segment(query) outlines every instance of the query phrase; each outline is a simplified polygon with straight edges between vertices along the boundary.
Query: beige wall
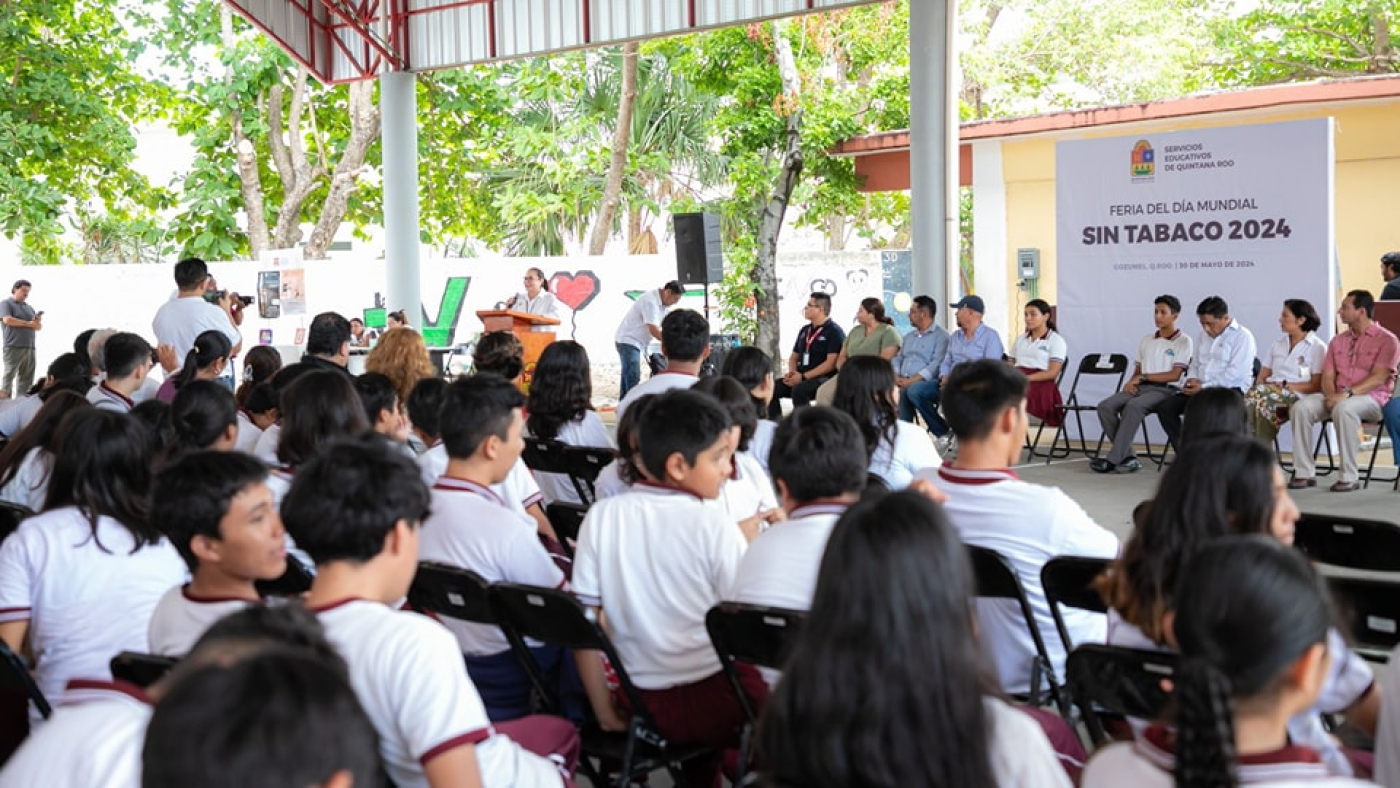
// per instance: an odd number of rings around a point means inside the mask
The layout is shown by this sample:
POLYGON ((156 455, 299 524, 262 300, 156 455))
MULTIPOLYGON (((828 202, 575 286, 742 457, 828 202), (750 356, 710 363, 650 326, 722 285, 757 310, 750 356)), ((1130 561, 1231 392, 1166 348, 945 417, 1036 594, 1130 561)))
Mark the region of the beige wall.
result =
MULTIPOLYGON (((1342 291, 1363 287, 1378 295, 1381 287, 1378 258, 1387 251, 1400 250, 1400 99, 1373 103, 1352 102, 1288 111, 1257 111, 1207 116, 1192 120, 1119 125, 1082 133, 1049 135, 1002 141, 1003 169, 1006 184, 1007 256, 1004 262, 1010 282, 1017 282, 1015 251, 1025 246, 1041 249, 1040 297, 1056 303, 1056 267, 1054 147, 1058 140, 1130 135, 1144 131, 1163 132, 1332 116, 1335 120, 1335 218, 1342 291)), ((1024 303, 1026 296, 1014 290, 1007 295, 1010 304, 1024 303)), ((1012 319, 1013 330, 1022 326, 1018 313, 1012 319)))

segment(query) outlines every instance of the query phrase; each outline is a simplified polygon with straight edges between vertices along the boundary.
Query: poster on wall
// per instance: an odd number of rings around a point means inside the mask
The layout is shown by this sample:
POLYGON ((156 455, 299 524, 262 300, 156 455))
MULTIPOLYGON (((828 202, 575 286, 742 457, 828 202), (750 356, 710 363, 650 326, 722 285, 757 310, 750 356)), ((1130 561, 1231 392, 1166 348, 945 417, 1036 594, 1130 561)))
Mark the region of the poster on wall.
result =
MULTIPOLYGON (((1069 345, 1072 364, 1087 354, 1125 353, 1132 364, 1140 338, 1153 331, 1153 299, 1162 294, 1176 295, 1183 307, 1177 326, 1194 338, 1201 332, 1195 310, 1201 299, 1218 294, 1229 304, 1231 316, 1252 331, 1262 354, 1281 333, 1277 321, 1285 298, 1308 299, 1325 319, 1318 333, 1325 341, 1332 336, 1337 280, 1334 258, 1333 119, 1316 119, 1058 142, 1056 148, 1058 324, 1069 345)), ((1111 381, 1081 381, 1080 402, 1095 402, 1111 393, 1111 381)), ((1100 434, 1097 421, 1084 425, 1091 439, 1100 434)))
POLYGON ((294 316, 307 314, 305 281, 303 256, 300 248, 294 249, 268 250, 261 253, 260 261, 264 266, 275 270, 268 273, 277 275, 275 280, 271 277, 260 280, 260 295, 264 295, 262 285, 266 282, 275 281, 277 285, 275 292, 280 315, 294 316))

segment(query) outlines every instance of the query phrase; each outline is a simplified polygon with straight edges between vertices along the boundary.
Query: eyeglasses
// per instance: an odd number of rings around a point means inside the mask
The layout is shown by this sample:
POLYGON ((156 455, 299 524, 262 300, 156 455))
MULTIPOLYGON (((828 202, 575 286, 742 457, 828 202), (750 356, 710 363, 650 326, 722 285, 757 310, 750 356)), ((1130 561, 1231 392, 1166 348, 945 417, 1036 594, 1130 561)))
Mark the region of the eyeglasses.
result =
POLYGON ((808 303, 803 307, 808 309, 813 308, 818 308, 819 305, 814 303, 808 303))

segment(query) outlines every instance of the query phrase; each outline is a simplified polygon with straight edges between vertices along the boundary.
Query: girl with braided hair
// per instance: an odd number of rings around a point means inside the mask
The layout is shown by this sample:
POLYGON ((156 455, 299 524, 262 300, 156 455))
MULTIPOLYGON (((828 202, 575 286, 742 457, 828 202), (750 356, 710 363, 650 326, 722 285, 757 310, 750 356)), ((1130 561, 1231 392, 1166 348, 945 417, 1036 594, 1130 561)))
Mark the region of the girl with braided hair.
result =
POLYGON ((1174 591, 1175 608, 1166 625, 1181 655, 1174 678, 1175 727, 1151 726, 1137 742, 1111 745, 1093 758, 1083 772, 1083 788, 1114 786, 1198 788, 1233 788, 1240 785, 1355 786, 1370 784, 1352 778, 1334 776, 1316 752, 1290 739, 1288 721, 1314 706, 1326 680, 1331 656, 1328 647, 1331 608, 1323 585, 1302 555, 1263 535, 1221 537, 1197 552, 1180 577, 1174 591))

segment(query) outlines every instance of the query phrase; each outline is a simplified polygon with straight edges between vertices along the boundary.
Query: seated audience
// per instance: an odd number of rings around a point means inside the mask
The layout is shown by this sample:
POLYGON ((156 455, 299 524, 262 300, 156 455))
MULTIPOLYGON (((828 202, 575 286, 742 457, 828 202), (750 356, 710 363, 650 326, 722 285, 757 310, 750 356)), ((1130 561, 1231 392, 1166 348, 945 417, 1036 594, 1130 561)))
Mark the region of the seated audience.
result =
MULTIPOLYGON (((728 413, 709 396, 685 389, 656 395, 639 422, 640 458, 651 480, 636 485, 631 492, 598 501, 590 508, 583 524, 575 557, 573 586, 581 602, 605 615, 617 652, 663 736, 677 744, 701 744, 716 748, 737 747, 737 730, 746 717, 721 669, 705 630, 705 614, 727 594, 746 547, 746 537, 737 524, 716 507, 705 502, 716 499, 732 468, 728 413)), ((580 673, 599 724, 606 730, 621 731, 628 727, 607 687, 598 652, 576 652, 580 673)), ((687 785, 709 786, 717 781, 720 757, 706 754, 688 761, 684 769, 687 785)), ((740 665, 741 674, 752 697, 762 698, 767 692, 756 670, 740 665)))
POLYGON ((960 364, 982 359, 1001 359, 1004 354, 1003 343, 998 333, 984 322, 985 303, 979 296, 968 295, 953 305, 958 330, 950 334, 948 349, 939 368, 939 389, 927 413, 928 430, 941 439, 940 448, 948 452, 953 446, 953 440, 948 438, 949 429, 937 407, 948 378, 954 368, 960 364))
MULTIPOLYGON (((445 472, 431 490, 431 514, 425 522, 420 544, 420 560, 432 561, 471 570, 489 582, 509 582, 548 587, 564 587, 567 579, 538 540, 533 520, 509 507, 489 488, 506 478, 523 449, 521 409, 526 399, 511 383, 489 373, 454 381, 445 394, 440 413, 440 436, 450 459, 445 472)), ((524 717, 531 709, 531 685, 499 627, 442 619, 445 626, 453 632, 467 661, 467 669, 492 721, 524 717)), ((534 650, 543 670, 557 670, 560 657, 559 649, 539 647, 534 650)))
POLYGON ((1179 438, 1182 448, 1202 437, 1221 434, 1249 435, 1249 414, 1244 397, 1238 390, 1229 388, 1211 388, 1202 391, 1193 397, 1187 405, 1179 438))
MULTIPOLYGON (((540 355, 533 375, 528 397, 526 429, 532 437, 547 440, 556 440, 568 445, 612 449, 613 439, 591 404, 592 389, 589 359, 586 349, 580 344, 571 340, 560 340, 548 345, 540 355)), ((554 502, 581 503, 577 490, 565 474, 537 473, 536 480, 547 501, 554 502)))
POLYGON ((173 434, 171 441, 159 458, 159 465, 171 463, 186 454, 204 450, 227 452, 235 450, 239 428, 234 397, 221 382, 214 380, 195 380, 180 388, 169 408, 169 419, 173 434))
POLYGON ((279 649, 240 660, 231 665, 209 664, 182 677, 156 705, 148 723, 142 757, 142 788, 181 788, 198 785, 213 788, 256 785, 265 788, 305 788, 310 785, 343 788, 374 785, 380 779, 379 738, 342 669, 330 669, 325 661, 293 650, 279 649))
POLYGON ((749 453, 757 420, 748 391, 735 379, 725 376, 711 376, 701 379, 693 388, 697 391, 710 395, 728 410, 733 423, 730 429, 734 468, 730 477, 723 485, 716 503, 747 532, 765 528, 784 517, 783 510, 779 508, 772 481, 765 470, 749 453))
POLYGON ((936 323, 937 303, 929 296, 921 295, 914 298, 909 310, 909 320, 913 327, 904 337, 899 351, 892 360, 900 393, 899 400, 899 419, 913 422, 916 411, 928 424, 936 410, 936 400, 939 382, 939 371, 948 347, 949 333, 936 323))
POLYGON ((921 786, 1070 786, 1070 781, 1037 723, 1000 699, 1000 689, 987 678, 984 655, 969 608, 974 582, 964 546, 938 506, 916 492, 899 492, 852 506, 836 524, 822 562, 810 611, 766 710, 758 744, 768 785, 842 788, 858 785, 921 786))
POLYGON ((599 500, 627 492, 634 485, 649 478, 640 460, 639 436, 638 430, 644 410, 648 408, 656 395, 650 395, 638 399, 623 417, 618 419, 616 431, 618 448, 618 458, 602 469, 595 483, 595 491, 599 500))
POLYGON ((232 345, 223 331, 213 330, 201 333, 195 340, 193 345, 183 361, 183 365, 175 374, 168 376, 157 391, 156 399, 163 402, 171 402, 180 388, 195 380, 216 380, 225 377, 224 373, 230 361, 232 345))
POLYGON ((758 417, 749 453, 767 472, 768 468, 768 455, 777 423, 768 418, 769 406, 773 399, 775 391, 775 383, 772 359, 761 349, 751 346, 742 346, 732 350, 726 355, 720 370, 720 374, 735 378, 749 390, 758 417))
POLYGON ((1293 478, 1288 485, 1294 489, 1316 486, 1313 427, 1328 418, 1335 428, 1341 467, 1338 480, 1329 489, 1334 492, 1350 492, 1360 488, 1358 462, 1360 428, 1363 421, 1377 421, 1383 418, 1382 406, 1387 404, 1393 391, 1397 364, 1400 360, 1400 342, 1394 334, 1373 321, 1374 299, 1366 290, 1353 290, 1346 295, 1337 314, 1348 330, 1338 335, 1329 343, 1323 364, 1320 391, 1299 398, 1289 411, 1293 427, 1293 478))
POLYGON ((1182 306, 1174 295, 1159 295, 1154 301, 1154 323, 1157 330, 1140 341, 1132 374, 1120 391, 1106 398, 1097 405, 1097 413, 1105 435, 1112 445, 1108 454, 1090 461, 1090 468, 1098 473, 1135 472, 1143 467, 1136 455, 1133 444, 1147 415, 1154 413, 1174 392, 1173 387, 1180 379, 1192 361, 1193 345, 1191 338, 1175 325, 1182 306))
POLYGON ((360 434, 370 429, 363 405, 349 376, 329 371, 316 370, 304 374, 281 392, 281 428, 276 456, 278 464, 273 467, 268 482, 279 504, 290 485, 293 475, 300 466, 322 453, 329 445, 339 439, 360 434))
POLYGON ((176 668, 143 691, 121 682, 86 679, 71 682, 65 695, 55 700, 53 717, 32 732, 0 772, 0 785, 42 785, 46 788, 142 788, 142 745, 153 704, 160 701, 184 676, 212 664, 227 666, 270 650, 293 650, 319 658, 330 671, 345 674, 344 662, 328 643, 316 618, 299 605, 273 608, 260 607, 246 608, 215 622, 176 668))
POLYGON ((389 330, 375 345, 365 358, 365 372, 383 374, 392 382, 401 401, 406 401, 414 386, 421 380, 437 376, 437 372, 422 336, 416 331, 395 332, 389 330))
POLYGON ((1084 770, 1082 785, 1091 788, 1243 785, 1247 784, 1359 786, 1371 783, 1336 776, 1306 744, 1293 739, 1287 721, 1315 708, 1328 671, 1331 610, 1326 589, 1303 556, 1269 539, 1257 536, 1219 539, 1201 548, 1183 568, 1173 593, 1175 605, 1168 628, 1182 656, 1172 680, 1176 727, 1152 726, 1134 743, 1116 743, 1097 753, 1084 770))
POLYGON ((895 401, 895 375, 888 361, 875 357, 864 356, 850 359, 838 377, 834 407, 851 415, 859 426, 864 437, 866 450, 871 456, 869 473, 880 478, 889 489, 904 489, 919 471, 940 466, 942 461, 926 431, 909 422, 898 419, 895 401))
POLYGON ((406 451, 410 429, 409 422, 403 403, 393 382, 386 376, 380 373, 367 372, 354 378, 354 387, 363 405, 367 419, 373 431, 391 441, 404 446, 406 451))
POLYGON ((1171 445, 1180 448, 1179 437, 1182 416, 1190 398, 1205 389, 1216 387, 1232 388, 1244 393, 1252 383, 1256 349, 1255 339, 1249 330, 1230 316, 1228 304, 1220 296, 1210 296, 1199 303, 1196 312, 1203 332, 1195 340, 1193 353, 1185 381, 1179 390, 1161 401, 1155 411, 1171 445))
POLYGON ((90 376, 90 361, 76 353, 65 353, 56 357, 49 365, 45 379, 35 384, 37 388, 15 402, 13 406, 0 411, 0 435, 12 438, 31 422, 42 406, 48 394, 61 388, 77 392, 85 397, 92 384, 90 376))
POLYGON ((777 428, 769 463, 786 518, 760 534, 746 550, 726 599, 804 611, 810 606, 828 537, 841 514, 860 497, 866 486, 868 456, 859 426, 849 415, 833 408, 811 407, 793 411, 777 428))
MULTIPOLYGON (((900 349, 902 338, 894 327, 892 319, 886 316, 883 303, 879 298, 869 297, 861 301, 856 313, 856 324, 848 334, 836 361, 837 381, 841 370, 850 358, 867 356, 878 357, 886 361, 892 359, 900 349)), ((830 405, 835 395, 836 380, 829 380, 818 389, 816 400, 818 404, 830 405)))
POLYGON ((429 512, 430 497, 413 462, 376 435, 338 442, 333 450, 309 460, 298 472, 281 510, 290 535, 316 560, 317 574, 305 603, 317 614, 329 638, 348 662, 351 683, 380 736, 380 753, 390 780, 399 788, 457 786, 565 785, 576 763, 579 737, 571 724, 559 718, 533 717, 493 726, 463 665, 460 648, 450 632, 435 620, 395 608, 406 595, 417 568, 420 527, 429 512), (561 755, 563 768, 548 758, 561 755))
POLYGON ((148 446, 152 472, 156 471, 162 465, 164 457, 175 443, 175 434, 171 419, 171 406, 154 398, 137 403, 131 410, 128 415, 144 429, 149 442, 148 446))
POLYGON ((110 679, 109 660, 120 651, 145 651, 147 626, 157 602, 168 589, 185 581, 186 569, 173 545, 150 524, 147 497, 150 479, 148 443, 140 425, 123 414, 89 408, 72 411, 60 423, 46 503, 40 515, 26 519, 0 546, 0 639, 19 654, 27 641, 35 658, 35 678, 45 697, 58 698, 71 678, 110 679))
MULTIPOLYGON (((148 626, 149 653, 182 657, 211 625, 225 615, 262 602, 254 583, 277 579, 287 570, 286 534, 267 482, 267 469, 261 462, 243 453, 224 451, 202 451, 185 456, 162 469, 155 478, 151 499, 151 524, 171 541, 191 571, 191 582, 168 590, 156 606, 148 626)), ((219 383, 208 382, 228 394, 219 383)))
POLYGON ((252 388, 237 410, 238 435, 235 449, 253 455, 259 443, 266 431, 276 429, 279 416, 277 390, 269 383, 260 383, 252 388))
POLYGON ((812 403, 818 389, 835 374, 837 358, 846 340, 845 330, 830 319, 831 299, 829 294, 817 291, 810 294, 804 306, 803 317, 807 322, 800 330, 787 361, 785 375, 777 381, 769 407, 768 418, 776 420, 782 417, 781 399, 791 398, 796 409, 812 403))
POLYGON ((406 403, 413 438, 410 445, 416 440, 423 448, 417 455, 416 460, 420 467, 424 483, 431 486, 446 469, 448 458, 440 437, 440 407, 449 384, 441 378, 425 378, 415 385, 406 403))
POLYGON ((1272 344, 1265 357, 1255 383, 1246 396, 1252 434, 1266 442, 1272 442, 1286 418, 1289 410, 1301 396, 1320 391, 1322 370, 1327 344, 1314 333, 1322 324, 1314 307, 1305 299, 1287 299, 1278 323, 1285 334, 1272 344))
POLYGON ((631 404, 641 397, 679 388, 689 388, 697 381, 701 369, 710 352, 708 322, 697 312, 687 309, 676 309, 667 314, 661 321, 661 351, 666 360, 665 369, 630 389, 617 405, 616 413, 619 420, 631 404))
POLYGON ((103 345, 101 359, 107 376, 89 391, 88 399, 99 409, 124 413, 128 413, 141 398, 137 396, 147 379, 147 374, 153 366, 152 348, 143 338, 133 333, 118 332, 111 335, 103 345))
POLYGON ((48 398, 32 421, 0 449, 0 500, 27 507, 36 512, 43 509, 54 459, 57 432, 64 417, 72 411, 92 407, 85 398, 73 391, 55 390, 48 398))
POLYGON ((1026 332, 1018 336, 1012 346, 1010 363, 1026 375, 1029 383, 1027 394, 1027 412, 1049 426, 1055 427, 1061 424, 1063 413, 1055 408, 1062 403, 1058 381, 1068 357, 1067 345, 1050 316, 1052 307, 1043 299, 1032 299, 1024 309, 1026 332))
POLYGON ((254 388, 261 384, 270 383, 274 375, 282 369, 282 357, 276 349, 269 345, 258 345, 249 350, 242 358, 243 365, 241 382, 235 392, 235 398, 240 408, 245 407, 248 398, 254 388))
MULTIPOLYGON (((1271 451, 1258 441, 1236 435, 1215 435, 1192 440, 1163 475, 1155 499, 1143 509, 1121 556, 1097 586, 1109 606, 1108 643, 1134 648, 1165 649, 1172 647, 1163 618, 1176 607, 1172 594, 1185 571, 1203 547, 1224 536, 1235 534, 1265 534, 1291 545, 1299 513, 1271 451)), ((1318 750, 1335 774, 1352 774, 1352 764, 1322 727, 1319 714, 1345 714, 1348 721, 1364 731, 1374 732, 1381 699, 1367 663, 1348 649, 1339 632, 1329 632, 1330 671, 1314 710, 1294 717, 1288 725, 1293 742, 1318 750)))
MULTIPOLYGON (((1041 583, 1041 570, 1047 561, 1057 556, 1116 557, 1119 545, 1116 535, 1099 525, 1061 489, 1024 482, 1010 468, 1022 451, 1028 421, 1025 411, 1026 378, 1000 361, 984 360, 965 363, 953 371, 941 392, 944 415, 959 443, 958 460, 933 473, 923 472, 949 497, 943 508, 965 543, 995 551, 1009 561, 1020 578, 1048 652, 1054 676, 1063 676, 1065 654, 1041 583)), ((980 638, 986 645, 1004 690, 1014 694, 1028 693, 1036 649, 1018 604, 1006 599, 978 599, 976 608, 980 638)), ((1075 643, 1104 641, 1105 616, 1078 610, 1065 610, 1063 617, 1075 643)))

